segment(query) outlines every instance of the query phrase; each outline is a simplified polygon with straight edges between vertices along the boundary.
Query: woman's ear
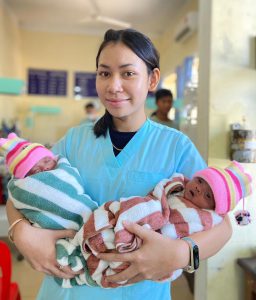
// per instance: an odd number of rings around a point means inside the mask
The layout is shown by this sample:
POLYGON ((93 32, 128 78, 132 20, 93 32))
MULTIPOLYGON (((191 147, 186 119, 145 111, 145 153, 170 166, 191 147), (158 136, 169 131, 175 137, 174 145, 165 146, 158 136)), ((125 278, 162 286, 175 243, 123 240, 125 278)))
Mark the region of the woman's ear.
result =
POLYGON ((160 70, 158 68, 154 68, 151 74, 150 73, 149 84, 149 91, 154 91, 156 89, 160 79, 160 70))

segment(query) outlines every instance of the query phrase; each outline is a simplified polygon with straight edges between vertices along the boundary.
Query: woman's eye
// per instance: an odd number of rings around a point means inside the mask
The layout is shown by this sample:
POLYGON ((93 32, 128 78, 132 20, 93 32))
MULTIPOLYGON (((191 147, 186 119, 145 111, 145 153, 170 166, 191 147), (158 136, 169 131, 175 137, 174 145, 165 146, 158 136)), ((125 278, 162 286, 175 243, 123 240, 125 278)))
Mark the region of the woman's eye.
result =
POLYGON ((210 199, 211 197, 211 195, 207 193, 206 196, 206 197, 210 199))
POLYGON ((111 74, 109 72, 105 71, 98 71, 97 74, 98 76, 103 77, 107 77, 111 74))
POLYGON ((134 75, 135 73, 131 71, 128 71, 124 73, 125 78, 126 77, 130 77, 134 75))

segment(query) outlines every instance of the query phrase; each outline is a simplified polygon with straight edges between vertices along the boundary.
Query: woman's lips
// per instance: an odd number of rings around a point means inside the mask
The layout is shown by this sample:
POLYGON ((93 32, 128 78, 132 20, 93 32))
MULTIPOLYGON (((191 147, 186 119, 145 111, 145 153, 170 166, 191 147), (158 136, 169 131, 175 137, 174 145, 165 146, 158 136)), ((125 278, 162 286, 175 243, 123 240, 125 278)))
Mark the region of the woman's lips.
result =
POLYGON ((106 102, 110 104, 112 106, 119 107, 117 106, 122 106, 123 104, 128 102, 130 100, 128 99, 106 99, 106 102))

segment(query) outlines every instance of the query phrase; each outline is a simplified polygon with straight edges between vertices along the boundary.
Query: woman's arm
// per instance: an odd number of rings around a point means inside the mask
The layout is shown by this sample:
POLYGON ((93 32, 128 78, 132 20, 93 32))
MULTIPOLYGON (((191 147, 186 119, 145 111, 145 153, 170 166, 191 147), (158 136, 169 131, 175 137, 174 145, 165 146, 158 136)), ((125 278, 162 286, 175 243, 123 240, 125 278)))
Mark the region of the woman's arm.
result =
MULTIPOLYGON (((130 266, 125 270, 118 274, 114 275, 108 277, 108 281, 117 282, 128 280, 132 283, 147 279, 154 280, 160 280, 170 275, 173 271, 187 266, 189 262, 189 246, 182 240, 173 240, 150 230, 143 228, 136 224, 125 223, 126 229, 138 236, 143 240, 143 244, 141 248, 134 252, 123 254, 101 254, 97 256, 103 260, 112 261, 129 262, 130 266)), ((210 230, 194 234, 191 236, 198 245, 200 253, 200 259, 205 259, 213 255, 221 249, 229 239, 232 233, 232 229, 228 217, 226 217, 223 222, 210 230)))
MULTIPOLYGON (((62 278, 69 279, 74 277, 74 274, 77 274, 67 267, 61 270, 58 268, 58 264, 56 260, 55 245, 57 239, 69 237, 72 238, 74 235, 74 231, 70 230, 51 230, 36 228, 30 225, 29 221, 22 221, 17 223, 12 231, 13 240, 18 249, 21 253, 31 265, 36 270, 44 273, 62 278)), ((12 224, 18 219, 24 217, 13 205, 12 201, 8 199, 6 207, 7 215, 9 223, 12 224)))
POLYGON ((195 241, 199 248, 200 254, 200 258, 201 260, 206 259, 212 256, 218 252, 227 242, 231 237, 232 235, 232 228, 228 215, 226 215, 223 221, 219 224, 215 226, 211 229, 206 231, 199 232, 192 235, 191 234, 191 238, 195 241))

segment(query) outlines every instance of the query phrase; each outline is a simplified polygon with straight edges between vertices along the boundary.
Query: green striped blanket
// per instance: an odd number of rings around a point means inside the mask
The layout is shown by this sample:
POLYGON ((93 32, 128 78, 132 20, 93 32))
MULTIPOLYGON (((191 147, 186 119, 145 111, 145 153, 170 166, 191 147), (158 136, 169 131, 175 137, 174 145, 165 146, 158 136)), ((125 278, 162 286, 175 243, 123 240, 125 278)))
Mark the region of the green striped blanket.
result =
MULTIPOLYGON (((72 229, 78 231, 87 220, 91 214, 98 206, 89 196, 85 194, 81 178, 77 169, 72 167, 66 158, 59 156, 56 169, 49 171, 42 172, 20 179, 12 178, 8 184, 9 197, 17 209, 36 226, 47 229, 72 229)), ((63 287, 70 287, 74 285, 86 284, 91 285, 96 285, 87 272, 86 263, 80 249, 79 243, 77 238, 73 239, 62 239, 57 241, 56 245, 57 261, 62 265, 69 265, 75 270, 85 269, 85 273, 70 280, 65 280, 56 278, 56 281, 63 287), (68 260, 63 258, 68 256, 68 260), (70 253, 73 256, 66 255, 70 253)))

